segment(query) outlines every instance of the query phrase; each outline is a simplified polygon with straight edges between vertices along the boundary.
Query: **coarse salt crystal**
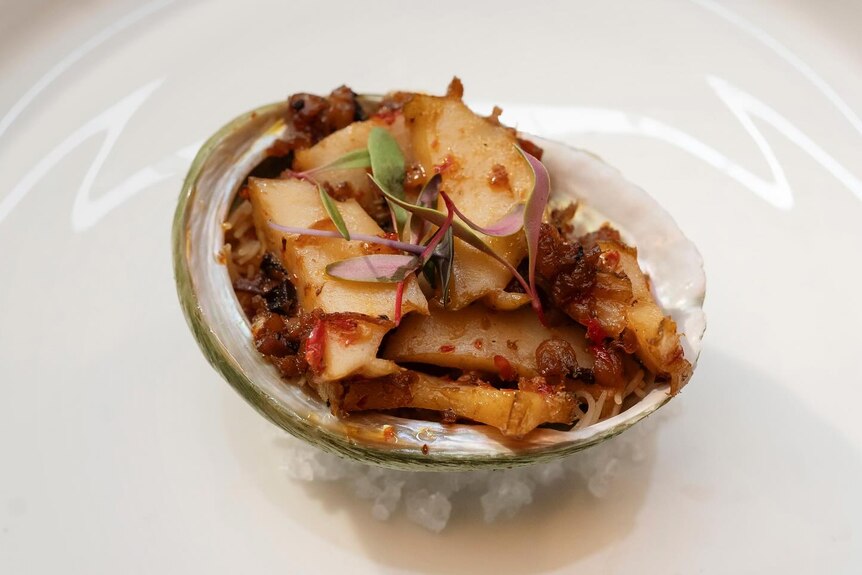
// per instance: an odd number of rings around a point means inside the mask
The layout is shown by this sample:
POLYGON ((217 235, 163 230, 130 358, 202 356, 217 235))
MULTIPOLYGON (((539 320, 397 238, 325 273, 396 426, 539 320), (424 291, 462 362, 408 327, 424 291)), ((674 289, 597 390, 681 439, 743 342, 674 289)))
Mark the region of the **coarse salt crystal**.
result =
POLYGON ((438 492, 430 492, 426 489, 420 489, 407 494, 405 501, 406 512, 409 519, 434 532, 441 532, 448 522, 452 507, 450 500, 444 495, 438 492))
POLYGON ((654 416, 627 433, 569 457, 527 467, 495 471, 419 472, 397 471, 363 464, 326 453, 297 439, 280 437, 277 442, 284 447, 283 467, 288 476, 295 480, 339 482, 349 487, 357 498, 371 502, 371 516, 378 520, 387 520, 396 512, 402 500, 407 519, 437 533, 446 527, 453 510, 452 497, 459 496, 458 502, 465 502, 461 494, 478 498, 486 522, 513 517, 547 487, 565 481, 574 489, 584 489, 597 498, 605 497, 611 492, 615 480, 625 471, 625 467, 643 459, 645 453, 644 444, 660 418, 654 416))

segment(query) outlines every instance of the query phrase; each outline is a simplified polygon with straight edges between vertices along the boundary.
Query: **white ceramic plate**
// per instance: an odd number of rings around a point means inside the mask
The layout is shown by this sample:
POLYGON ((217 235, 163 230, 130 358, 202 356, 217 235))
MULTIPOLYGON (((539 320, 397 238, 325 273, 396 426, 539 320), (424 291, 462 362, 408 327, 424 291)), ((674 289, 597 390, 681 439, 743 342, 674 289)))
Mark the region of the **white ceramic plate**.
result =
POLYGON ((0 408, 0 573, 345 572, 598 573, 857 572, 861 571, 862 483, 862 363, 858 362, 862 233, 862 43, 858 38, 859 7, 853 3, 816 5, 797 0, 719 5, 713 2, 580 3, 406 3, 48 2, 4 5, 0 31, 0 380, 4 393, 0 408), (326 91, 343 82, 364 93, 395 87, 440 92, 454 73, 463 77, 468 101, 485 108, 497 102, 519 129, 593 150, 658 199, 702 252, 710 282, 706 308, 711 324, 696 376, 647 443, 647 460, 618 481, 602 501, 561 485, 513 521, 488 526, 469 508, 438 539, 405 522, 378 523, 341 488, 291 484, 282 474, 273 429, 224 384, 198 351, 177 305, 170 263, 170 222, 183 174, 202 139, 237 113, 301 90, 326 91))

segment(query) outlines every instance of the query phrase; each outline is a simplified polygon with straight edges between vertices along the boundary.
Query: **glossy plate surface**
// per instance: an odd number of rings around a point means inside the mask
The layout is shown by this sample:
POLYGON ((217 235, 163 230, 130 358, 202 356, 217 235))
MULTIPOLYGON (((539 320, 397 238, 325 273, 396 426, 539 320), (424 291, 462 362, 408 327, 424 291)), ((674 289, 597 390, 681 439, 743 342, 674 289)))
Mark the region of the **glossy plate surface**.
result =
POLYGON ((535 574, 800 573, 862 573, 862 364, 860 356, 862 216, 862 4, 852 1, 767 0, 476 2, 358 2, 9 0, 0 15, 0 544, 0 574, 195 573, 408 573, 535 574), (512 520, 485 525, 474 497, 457 505, 448 529, 436 538, 402 518, 381 524, 343 486, 298 484, 284 477, 282 430, 266 421, 211 368, 189 330, 176 294, 170 234, 179 189, 202 142, 230 117, 298 91, 325 92, 344 82, 361 93, 396 87, 439 94, 454 73, 463 78, 468 103, 487 112, 496 103, 520 130, 594 152, 656 198, 703 254, 710 289, 704 306, 710 324, 694 380, 671 403, 618 438, 573 456, 582 458, 642 432, 645 459, 622 470, 603 500, 586 494, 576 479, 537 492, 532 506, 512 520))

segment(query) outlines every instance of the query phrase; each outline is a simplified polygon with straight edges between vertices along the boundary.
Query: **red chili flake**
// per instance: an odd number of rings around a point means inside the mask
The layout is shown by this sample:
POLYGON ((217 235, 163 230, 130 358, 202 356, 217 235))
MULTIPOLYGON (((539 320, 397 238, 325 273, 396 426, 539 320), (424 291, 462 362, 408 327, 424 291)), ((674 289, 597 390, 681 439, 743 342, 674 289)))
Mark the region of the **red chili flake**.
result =
POLYGON ((381 234, 383 238, 388 239, 393 241, 397 241, 400 239, 397 233, 393 231, 394 232, 389 232, 381 234))
POLYGON ((455 346, 450 344, 446 344, 439 347, 439 351, 442 353, 450 353, 454 351, 455 350, 455 346))
POLYGON ((306 342, 305 359, 308 364, 314 372, 319 373, 322 367, 324 354, 325 330, 325 323, 319 318, 315 324, 306 342))
POLYGON ((506 358, 500 355, 495 355, 493 359, 495 366, 497 369, 500 377, 505 381, 515 381, 519 378, 516 370, 506 358))
POLYGON ((677 359, 681 358, 685 355, 681 346, 678 346, 672 353, 669 358, 669 361, 674 361, 677 359))
POLYGON ((501 164, 494 164, 488 176, 488 182, 492 187, 497 186, 505 188, 511 187, 510 186, 508 175, 506 168, 501 164))
POLYGON ((389 125, 393 124, 400 114, 400 110, 396 110, 385 108, 373 116, 376 119, 378 119, 389 125))
POLYGON ((483 341, 481 338, 477 338, 479 339, 474 340, 473 345, 477 350, 479 350, 483 349, 483 341))
POLYGON ((425 170, 422 164, 417 162, 415 162, 408 165, 406 169, 404 184, 404 188, 420 188, 427 179, 425 170))
POLYGON ((551 394, 556 392, 555 388, 548 383, 544 378, 541 379, 543 380, 536 385, 535 390, 537 393, 546 394, 551 394))
POLYGON ((595 359, 593 369, 594 378, 597 383, 604 386, 618 386, 625 383, 622 379, 623 367, 621 357, 616 353, 609 349, 604 345, 595 345, 588 348, 590 352, 594 354, 595 359))
POLYGON ((605 264, 611 267, 616 267, 620 260, 620 253, 616 250, 611 250, 604 252, 601 256, 605 264))
POLYGON ((426 455, 429 453, 429 448, 427 444, 423 444, 422 448, 422 452, 425 456, 426 455))
POLYGON ((249 199, 250 195, 250 191, 248 187, 247 186, 243 186, 238 193, 239 197, 243 199, 249 199))
POLYGON ((602 343, 607 336, 599 321, 594 318, 590 318, 587 323, 587 338, 594 344, 598 345, 602 343))
POLYGON ((609 366, 619 362, 618 358, 615 357, 607 347, 607 346, 602 343, 602 344, 588 346, 588 350, 594 355, 596 364, 601 363, 609 366))
POLYGON ((343 332, 352 332, 356 330, 359 324, 356 318, 339 316, 334 314, 326 319, 326 321, 329 325, 330 328, 334 328, 336 331, 343 332))
POLYGON ((442 174, 448 170, 457 163, 454 158, 450 153, 444 159, 442 163, 434 166, 434 172, 438 174, 442 174))

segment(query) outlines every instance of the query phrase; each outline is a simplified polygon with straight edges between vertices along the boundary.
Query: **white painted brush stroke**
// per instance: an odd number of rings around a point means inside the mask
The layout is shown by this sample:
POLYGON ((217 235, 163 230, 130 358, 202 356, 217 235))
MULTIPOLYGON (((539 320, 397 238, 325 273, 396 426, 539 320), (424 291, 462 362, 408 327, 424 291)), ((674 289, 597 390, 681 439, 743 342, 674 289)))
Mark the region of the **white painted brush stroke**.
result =
POLYGON ((812 68, 782 44, 762 29, 712 0, 690 0, 695 4, 713 13, 746 33, 758 41, 770 50, 805 77, 815 88, 822 93, 861 135, 862 133, 862 120, 827 82, 812 68))
MULTIPOLYGON (((705 142, 660 120, 613 109, 585 107, 561 107, 507 104, 501 104, 506 122, 517 126, 519 130, 538 134, 553 139, 562 139, 568 136, 582 134, 634 135, 665 142, 699 159, 733 179, 760 198, 778 209, 789 210, 794 206, 793 192, 781 164, 767 140, 752 120, 757 119, 771 126, 780 134, 795 144, 862 201, 862 181, 858 178, 791 122, 768 105, 747 92, 716 76, 707 76, 706 80, 718 97, 734 115, 752 139, 769 167, 771 179, 761 178, 705 142)), ((487 103, 478 103, 473 107, 481 113, 489 113, 494 105, 487 103)))
POLYGON ((92 137, 104 133, 104 139, 76 194, 72 211, 72 226, 75 231, 81 231, 93 225, 108 212, 128 199, 137 191, 160 181, 153 169, 144 170, 133 184, 118 187, 94 201, 90 199, 90 190, 102 166, 129 120, 146 100, 162 83, 162 78, 147 83, 85 123, 39 160, 12 189, 10 193, 0 202, 0 222, 4 219, 21 200, 66 156, 92 137))
POLYGON ((148 16, 170 5, 175 0, 157 0, 146 4, 117 20, 90 38, 85 42, 72 50, 63 58, 59 61, 22 95, 0 120, 0 138, 16 120, 33 102, 43 91, 65 72, 85 56, 116 35, 148 16))

